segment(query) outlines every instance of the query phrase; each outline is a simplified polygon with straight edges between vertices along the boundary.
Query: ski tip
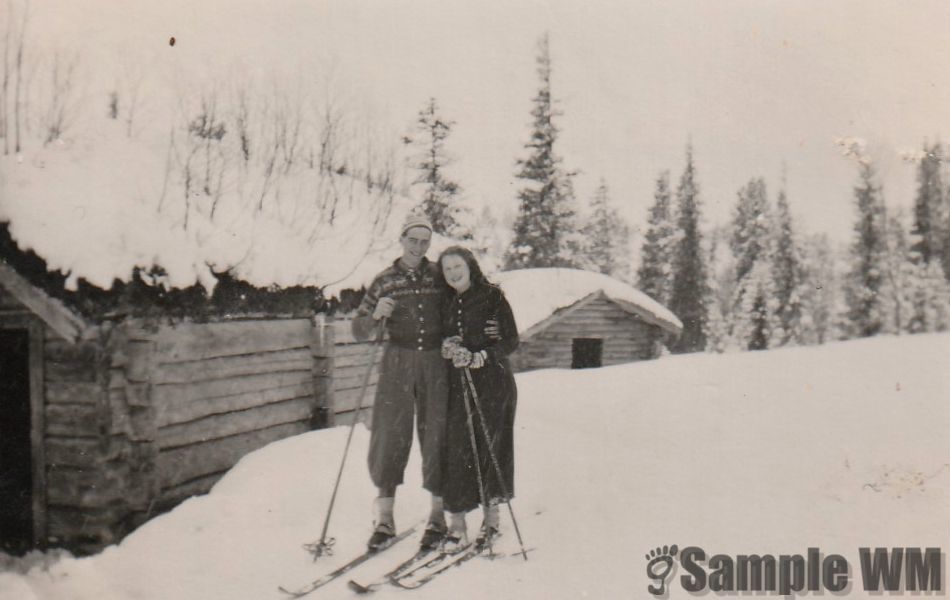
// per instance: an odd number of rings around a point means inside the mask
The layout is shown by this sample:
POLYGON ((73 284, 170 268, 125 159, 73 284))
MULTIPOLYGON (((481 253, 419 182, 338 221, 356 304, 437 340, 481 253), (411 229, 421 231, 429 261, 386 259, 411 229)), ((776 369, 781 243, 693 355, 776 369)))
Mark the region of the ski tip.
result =
POLYGON ((351 579, 348 582, 348 587, 353 591, 359 594, 367 594, 373 591, 370 587, 365 586, 351 579))
POLYGON ((286 588, 282 586, 279 586, 278 589, 281 593, 293 598, 298 598, 301 596, 300 593, 286 588))

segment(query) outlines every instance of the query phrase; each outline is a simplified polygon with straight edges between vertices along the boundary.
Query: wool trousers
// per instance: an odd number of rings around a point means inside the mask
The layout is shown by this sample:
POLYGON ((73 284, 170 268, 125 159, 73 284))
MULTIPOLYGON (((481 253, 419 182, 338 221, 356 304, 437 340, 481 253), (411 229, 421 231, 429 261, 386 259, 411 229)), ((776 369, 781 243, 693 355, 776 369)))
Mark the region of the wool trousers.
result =
POLYGON ((384 351, 371 422, 371 435, 368 462, 371 479, 377 488, 392 489, 403 483, 404 473, 410 454, 413 437, 413 422, 418 435, 422 457, 423 487, 435 495, 442 495, 442 467, 445 444, 446 412, 448 393, 447 367, 439 349, 427 350, 408 349, 388 344, 384 351))

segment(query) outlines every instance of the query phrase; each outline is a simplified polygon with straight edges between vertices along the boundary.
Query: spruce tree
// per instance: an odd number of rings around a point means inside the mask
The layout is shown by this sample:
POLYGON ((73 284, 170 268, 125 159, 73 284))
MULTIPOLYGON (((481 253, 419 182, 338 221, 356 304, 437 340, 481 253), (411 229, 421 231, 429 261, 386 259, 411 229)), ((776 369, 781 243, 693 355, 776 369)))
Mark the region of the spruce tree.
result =
POLYGON ((607 184, 602 178, 591 202, 592 213, 589 221, 582 231, 583 237, 586 241, 585 251, 588 263, 593 270, 621 279, 626 278, 629 265, 627 257, 628 249, 629 230, 616 209, 611 206, 607 184))
POLYGON ((882 295, 884 299, 885 331, 896 333, 917 333, 943 331, 950 325, 950 284, 944 276, 940 261, 933 256, 930 262, 925 262, 919 252, 919 248, 910 245, 905 234, 902 219, 898 216, 888 218, 887 234, 888 238, 888 251, 886 261, 886 279, 882 295))
POLYGON ((460 201, 461 190, 458 184, 445 176, 445 168, 452 162, 445 150, 445 142, 451 132, 454 122, 441 117, 435 98, 430 98, 423 109, 419 111, 415 127, 416 132, 414 136, 405 138, 405 143, 411 143, 420 148, 420 152, 410 159, 412 166, 418 173, 412 184, 422 188, 422 209, 430 220, 436 233, 458 240, 470 240, 472 236, 469 225, 469 211, 460 201))
POLYGON ((485 273, 492 273, 502 268, 502 258, 504 254, 504 245, 499 235, 499 224, 490 207, 485 204, 476 220, 473 229, 473 238, 471 242, 472 247, 479 256, 482 269, 485 273))
POLYGON ((551 90, 551 63, 548 37, 546 33, 539 41, 536 63, 540 84, 531 113, 533 118, 531 138, 525 146, 529 152, 528 158, 516 161, 519 168, 516 177, 525 181, 525 185, 518 193, 519 209, 514 225, 514 238, 504 260, 507 269, 537 267, 575 266, 577 262, 573 254, 579 242, 573 207, 573 173, 566 173, 561 166, 561 159, 555 152, 558 130, 553 120, 558 114, 555 110, 551 90))
POLYGON ((802 289, 802 342, 806 344, 822 344, 835 338, 836 304, 838 297, 839 281, 836 255, 826 234, 821 234, 805 238, 803 246, 804 282, 802 289))
POLYGON ((887 251, 884 263, 885 280, 882 286, 882 311, 884 315, 883 331, 898 334, 912 330, 914 317, 913 298, 914 282, 918 268, 919 254, 911 249, 901 221, 901 214, 886 216, 886 235, 887 251))
POLYGON ((918 265, 911 297, 914 313, 911 332, 918 333, 946 331, 950 326, 950 284, 946 279, 938 261, 931 261, 931 263, 918 265))
POLYGON ((735 287, 733 269, 731 257, 724 257, 721 252, 722 241, 728 239, 724 226, 712 228, 708 234, 708 250, 706 263, 709 273, 709 293, 707 301, 707 339, 706 350, 710 352, 722 353, 734 348, 729 329, 729 321, 731 310, 732 291, 735 287))
POLYGON ((664 171, 658 177, 655 184, 654 203, 650 209, 645 237, 641 253, 641 262, 637 272, 637 287, 646 294, 665 306, 669 304, 672 291, 672 257, 677 239, 672 210, 669 171, 664 171))
POLYGON ((732 299, 731 322, 732 335, 741 347, 750 350, 759 350, 768 348, 778 326, 776 294, 773 272, 771 214, 764 180, 758 178, 750 181, 739 191, 737 204, 734 213, 730 245, 735 261, 736 285, 732 299))
POLYGON ((917 180, 918 185, 914 203, 914 218, 911 233, 913 240, 910 250, 917 253, 924 263, 929 264, 932 259, 941 259, 943 255, 944 231, 944 216, 943 212, 944 192, 941 175, 942 150, 940 144, 936 143, 930 147, 925 142, 923 157, 918 163, 917 180))
POLYGON ((802 319, 802 287, 805 275, 802 263, 802 252, 796 240, 786 192, 783 186, 779 193, 776 206, 773 273, 777 306, 777 314, 780 327, 773 345, 799 344, 803 342, 802 319))
POLYGON ((687 146, 687 162, 676 191, 678 239, 674 247, 672 260, 673 278, 669 308, 683 323, 684 329, 672 351, 679 353, 702 351, 706 345, 707 307, 708 285, 702 245, 702 237, 700 229, 700 214, 699 193, 693 159, 692 145, 687 146))
POLYGON ((854 227, 855 236, 851 246, 850 266, 845 291, 845 299, 847 306, 847 319, 851 335, 857 337, 873 336, 881 332, 885 323, 885 308, 881 294, 886 268, 886 219, 885 206, 881 189, 875 182, 874 166, 868 161, 862 161, 860 165, 860 184, 854 188, 855 200, 858 215, 854 227))

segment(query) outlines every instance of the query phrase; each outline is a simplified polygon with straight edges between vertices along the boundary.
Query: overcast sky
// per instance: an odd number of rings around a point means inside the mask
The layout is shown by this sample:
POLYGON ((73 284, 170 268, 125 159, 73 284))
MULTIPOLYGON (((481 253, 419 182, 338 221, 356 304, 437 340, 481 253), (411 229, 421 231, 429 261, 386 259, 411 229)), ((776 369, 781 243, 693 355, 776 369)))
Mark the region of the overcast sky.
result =
POLYGON ((685 145, 691 138, 707 222, 720 223, 728 218, 739 187, 752 177, 765 176, 773 201, 785 163, 789 198, 803 228, 847 240, 853 216, 852 192, 857 170, 832 142, 840 135, 867 138, 890 204, 908 206, 914 193, 914 167, 899 160, 899 150, 920 148, 925 138, 950 140, 950 70, 950 1, 652 1, 400 0, 268 1, 260 0, 66 1, 31 0, 31 31, 44 47, 81 47, 87 75, 100 81, 87 87, 88 100, 105 104, 105 91, 122 61, 136 60, 163 74, 167 86, 185 81, 224 79, 244 72, 273 77, 332 79, 335 92, 373 121, 398 134, 406 131, 426 99, 433 95, 456 126, 448 147, 457 160, 453 173, 473 202, 489 202, 502 213, 515 211, 514 159, 523 156, 536 80, 536 42, 544 31, 550 32, 554 95, 560 104, 560 149, 566 168, 580 170, 576 186, 579 199, 586 202, 601 176, 630 220, 642 225, 658 171, 670 168, 675 181, 683 167, 685 145))

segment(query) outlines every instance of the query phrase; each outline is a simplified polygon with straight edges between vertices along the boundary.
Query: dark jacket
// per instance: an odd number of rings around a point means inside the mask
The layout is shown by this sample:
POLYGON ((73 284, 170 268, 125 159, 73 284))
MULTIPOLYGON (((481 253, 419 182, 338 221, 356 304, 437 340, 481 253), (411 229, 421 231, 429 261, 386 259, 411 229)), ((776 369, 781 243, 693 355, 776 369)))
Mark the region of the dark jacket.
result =
POLYGON ((498 361, 505 358, 517 349, 519 342, 517 328, 512 311, 501 289, 493 284, 473 284, 466 292, 459 294, 449 294, 447 301, 443 308, 443 324, 445 336, 460 335, 466 348, 474 352, 486 350, 489 361, 498 361), (498 322, 500 339, 492 339, 484 332, 487 320, 494 320, 498 322))

